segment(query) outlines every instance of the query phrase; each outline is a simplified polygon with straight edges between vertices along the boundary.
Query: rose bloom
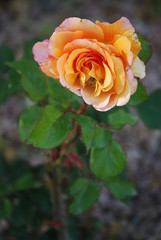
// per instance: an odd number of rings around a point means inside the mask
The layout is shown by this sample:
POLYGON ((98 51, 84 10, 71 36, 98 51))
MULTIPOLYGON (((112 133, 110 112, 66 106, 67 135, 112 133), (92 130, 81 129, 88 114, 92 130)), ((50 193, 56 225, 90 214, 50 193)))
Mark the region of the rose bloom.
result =
POLYGON ((38 42, 34 45, 33 50, 34 58, 38 63, 42 72, 51 77, 59 80, 62 85, 79 96, 81 96, 86 103, 93 106, 97 111, 106 111, 116 106, 121 106, 126 104, 129 100, 131 95, 134 94, 137 88, 137 78, 145 78, 145 65, 137 56, 141 49, 141 45, 138 39, 133 26, 127 18, 123 17, 119 20, 111 24, 106 22, 102 23, 98 21, 94 23, 88 20, 72 17, 65 20, 60 26, 56 28, 49 40, 38 42))

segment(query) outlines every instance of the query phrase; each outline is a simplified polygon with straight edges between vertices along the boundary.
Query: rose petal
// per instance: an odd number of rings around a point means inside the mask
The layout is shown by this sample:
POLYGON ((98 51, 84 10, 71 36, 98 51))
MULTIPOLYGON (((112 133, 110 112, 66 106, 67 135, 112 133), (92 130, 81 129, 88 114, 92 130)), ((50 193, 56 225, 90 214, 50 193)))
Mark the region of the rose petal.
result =
POLYGON ((113 86, 114 82, 113 84, 113 79, 110 71, 108 67, 104 62, 103 64, 105 71, 105 78, 103 82, 104 83, 100 83, 99 81, 99 84, 101 88, 102 91, 106 91, 110 90, 113 86))
POLYGON ((58 70, 60 79, 60 83, 65 87, 79 96, 80 96, 80 90, 76 87, 73 86, 73 87, 69 85, 65 79, 65 64, 68 58, 69 54, 67 53, 63 54, 59 59, 57 65, 58 70))
POLYGON ((96 25, 97 25, 103 30, 104 34, 104 40, 108 42, 112 41, 115 35, 121 35, 127 31, 130 30, 132 34, 134 31, 134 29, 132 25, 128 19, 124 17, 121 18, 121 19, 111 24, 106 22, 100 23, 102 22, 96 21, 96 25))
POLYGON ((34 45, 32 51, 33 51, 34 59, 37 63, 38 61, 38 64, 46 63, 48 60, 48 48, 49 40, 45 39, 47 40, 41 41, 43 42, 38 42, 35 44, 34 45))
POLYGON ((54 32, 49 41, 49 47, 48 47, 50 55, 51 55, 56 58, 58 58, 62 55, 64 46, 68 43, 74 40, 75 39, 79 39, 83 37, 83 32, 81 31, 72 32, 70 31, 67 31, 63 32, 54 32))
POLYGON ((114 63, 115 73, 114 88, 117 93, 117 94, 121 94, 122 93, 125 86, 125 73, 123 63, 120 58, 113 56, 112 57, 114 63))
POLYGON ((95 107, 96 110, 104 112, 105 111, 107 111, 113 108, 116 104, 117 100, 117 96, 113 94, 114 95, 111 95, 108 103, 105 107, 101 108, 100 108, 96 106, 95 107))
POLYGON ((130 68, 126 71, 127 82, 128 81, 131 91, 131 95, 135 93, 137 89, 137 85, 138 85, 137 79, 134 78, 133 70, 130 68))
POLYGON ((88 86, 85 87, 85 88, 81 90, 81 94, 85 102, 90 105, 92 104, 95 108, 98 107, 96 108, 101 108, 105 107, 108 103, 110 98, 110 94, 104 93, 102 92, 99 96, 95 97, 94 95, 94 91, 95 89, 88 86))
POLYGON ((118 96, 117 104, 115 105, 119 106, 123 106, 124 105, 129 101, 131 93, 131 90, 128 82, 126 80, 126 83, 124 91, 119 95, 118 96))
POLYGON ((81 19, 77 17, 71 17, 66 19, 65 19, 61 25, 56 30, 56 32, 63 31, 73 31, 71 32, 78 31, 82 31, 84 33, 84 37, 86 38, 93 39, 101 40, 105 37, 104 36, 102 29, 94 23, 89 20, 85 19, 81 19))
POLYGON ((50 77, 55 78, 53 79, 58 79, 58 77, 53 74, 50 70, 48 64, 49 63, 45 63, 40 65, 40 70, 45 74, 50 77))
POLYGON ((71 42, 67 44, 66 45, 64 48, 64 52, 71 52, 75 50, 75 49, 84 48, 90 49, 94 51, 93 52, 105 58, 106 57, 105 53, 102 48, 97 45, 96 43, 91 40, 83 39, 78 39, 74 40, 71 42))
POLYGON ((136 57, 133 63, 132 68, 133 72, 135 77, 137 77, 141 79, 145 77, 146 73, 145 72, 145 66, 143 62, 143 61, 140 60, 139 57, 136 57))
POLYGON ((120 36, 122 37, 118 37, 114 42, 114 45, 119 51, 122 56, 123 60, 125 60, 125 63, 128 63, 129 66, 131 66, 133 59, 133 55, 131 51, 131 44, 130 40, 126 37, 124 36, 120 36))

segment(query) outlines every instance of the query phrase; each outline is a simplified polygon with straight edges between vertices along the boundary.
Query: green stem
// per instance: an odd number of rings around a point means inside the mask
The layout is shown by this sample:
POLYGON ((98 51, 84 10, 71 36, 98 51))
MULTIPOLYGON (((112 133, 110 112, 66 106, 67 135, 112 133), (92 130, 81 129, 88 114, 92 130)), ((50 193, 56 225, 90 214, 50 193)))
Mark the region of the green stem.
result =
POLYGON ((53 220, 60 223, 61 229, 57 231, 58 235, 58 239, 61 240, 70 240, 67 226, 66 222, 67 216, 66 207, 66 203, 63 197, 63 195, 61 189, 61 180, 62 182, 61 175, 61 156, 58 158, 53 159, 54 154, 53 153, 55 149, 52 149, 51 152, 51 156, 52 156, 47 163, 47 169, 49 181, 49 189, 51 197, 52 204, 53 220))
MULTIPOLYGON (((49 181, 49 189, 51 197, 53 208, 53 221, 59 221, 61 225, 61 229, 58 233, 58 239, 61 240, 70 240, 69 234, 68 231, 67 222, 66 224, 67 218, 66 203, 63 196, 61 189, 61 180, 62 182, 61 175, 62 175, 61 170, 62 159, 65 154, 68 150, 70 145, 74 142, 79 135, 79 126, 77 123, 74 129, 73 133, 70 139, 66 139, 66 140, 62 145, 61 147, 58 147, 51 150, 51 156, 48 162, 47 163, 47 169, 49 181)), ((79 114, 83 114, 87 108, 87 104, 83 101, 81 108, 76 112, 74 113, 79 114)), ((68 110, 71 111, 71 109, 68 110)), ((42 104, 43 106, 43 101, 42 104)))

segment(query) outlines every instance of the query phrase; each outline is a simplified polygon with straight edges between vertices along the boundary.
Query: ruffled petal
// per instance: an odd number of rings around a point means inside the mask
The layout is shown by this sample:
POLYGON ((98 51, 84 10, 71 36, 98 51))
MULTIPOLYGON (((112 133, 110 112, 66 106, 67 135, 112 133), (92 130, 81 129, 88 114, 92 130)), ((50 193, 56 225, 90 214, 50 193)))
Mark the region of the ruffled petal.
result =
POLYGON ((65 19, 61 25, 59 26, 61 27, 56 28, 56 32, 65 31, 71 31, 73 32, 78 31, 82 31, 84 33, 84 37, 87 38, 92 39, 96 39, 100 41, 103 40, 104 36, 102 29, 94 23, 89 20, 85 19, 81 19, 77 17, 72 17, 65 19))
POLYGON ((112 56, 112 57, 114 63, 115 73, 114 88, 117 93, 117 94, 121 94, 123 92, 125 85, 125 80, 126 80, 124 68, 123 64, 120 58, 118 58, 114 56, 112 56))
POLYGON ((95 106, 95 109, 98 111, 102 111, 103 112, 107 111, 111 109, 115 106, 116 106, 117 99, 117 95, 113 94, 114 95, 111 94, 109 101, 106 106, 100 108, 100 107, 95 106))
POLYGON ((131 90, 128 82, 126 80, 125 88, 123 92, 119 95, 118 96, 117 104, 115 105, 119 106, 123 106, 124 105, 129 101, 131 93, 131 90))
POLYGON ((135 77, 137 77, 141 79, 145 77, 146 73, 145 72, 145 63, 144 65, 143 61, 140 60, 139 57, 136 57, 133 63, 132 68, 133 72, 135 77))
POLYGON ((96 21, 96 25, 97 25, 103 30, 104 34, 104 41, 108 43, 109 42, 111 42, 116 35, 124 35, 122 34, 129 30, 130 30, 131 33, 135 32, 134 31, 134 29, 132 25, 128 19, 124 17, 121 18, 121 19, 111 24, 106 22, 100 23, 102 22, 96 21))
POLYGON ((62 55, 59 59, 57 65, 60 79, 60 83, 65 87, 79 96, 80 96, 80 92, 79 88, 78 88, 74 86, 70 86, 67 82, 65 78, 65 73, 66 75, 65 69, 65 65, 69 55, 70 54, 66 53, 62 55))
POLYGON ((100 95, 96 97, 95 98, 94 93, 95 89, 88 86, 87 86, 83 89, 81 89, 81 95, 86 103, 90 105, 92 104, 95 108, 97 108, 95 107, 101 108, 105 107, 108 103, 110 98, 110 94, 101 92, 100 95))
POLYGON ((120 36, 122 37, 117 37, 117 38, 114 42, 114 46, 118 49, 121 55, 123 60, 124 60, 124 62, 130 66, 131 66, 133 59, 133 53, 131 51, 131 44, 130 40, 126 37, 124 36, 120 36))
POLYGON ((46 63, 48 60, 48 48, 49 40, 45 40, 41 42, 36 42, 38 43, 34 44, 32 51, 33 51, 34 59, 39 65, 43 63, 46 63))
POLYGON ((56 76, 51 72, 49 67, 48 64, 49 63, 45 63, 40 65, 40 70, 45 74, 50 77, 55 78, 53 79, 58 79, 58 76, 56 76))
POLYGON ((133 70, 130 68, 126 71, 127 82, 128 81, 131 91, 131 95, 135 93, 137 89, 138 82, 136 78, 134 78, 133 70))
POLYGON ((75 39, 79 39, 83 37, 84 33, 81 31, 77 31, 73 32, 69 31, 64 31, 66 32, 54 32, 54 33, 51 37, 49 41, 49 47, 48 47, 50 55, 51 55, 56 58, 58 58, 62 55, 64 46, 68 43, 69 43, 75 39))

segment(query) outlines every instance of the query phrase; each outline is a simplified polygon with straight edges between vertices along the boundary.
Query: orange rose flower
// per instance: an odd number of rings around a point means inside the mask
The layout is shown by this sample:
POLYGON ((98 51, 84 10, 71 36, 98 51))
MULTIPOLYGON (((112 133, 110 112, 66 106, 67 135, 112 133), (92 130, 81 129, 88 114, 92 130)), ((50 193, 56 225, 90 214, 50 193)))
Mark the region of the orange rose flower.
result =
POLYGON ((49 40, 45 40, 42 42, 38 42, 34 45, 33 50, 34 58, 38 63, 42 72, 51 77, 59 80, 62 85, 79 96, 81 96, 86 103, 93 105, 94 108, 99 111, 106 111, 116 106, 120 106, 124 105, 129 101, 130 97, 137 89, 137 78, 145 78, 145 65, 137 56, 141 49, 141 45, 138 39, 134 29, 130 22, 127 18, 123 17, 119 20, 111 24, 106 22, 102 23, 96 20, 96 24, 88 20, 73 17, 65 20, 60 26, 56 28, 49 40))

